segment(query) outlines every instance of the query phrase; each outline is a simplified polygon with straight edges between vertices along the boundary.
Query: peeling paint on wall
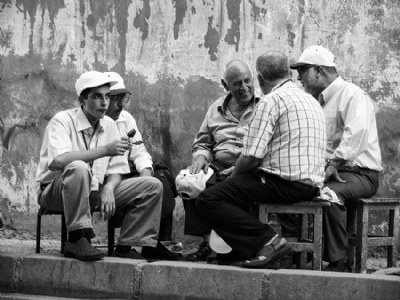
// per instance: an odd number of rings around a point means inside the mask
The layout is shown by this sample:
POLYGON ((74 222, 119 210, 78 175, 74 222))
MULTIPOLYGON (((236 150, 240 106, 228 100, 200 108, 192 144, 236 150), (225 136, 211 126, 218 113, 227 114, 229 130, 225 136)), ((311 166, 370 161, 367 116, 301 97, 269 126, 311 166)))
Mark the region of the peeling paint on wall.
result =
POLYGON ((175 0, 167 1, 145 0, 82 0, 76 1, 54 0, 0 0, 0 157, 0 197, 10 199, 12 207, 11 212, 30 214, 37 209, 35 174, 43 131, 49 119, 57 112, 78 104, 74 90, 74 83, 80 73, 87 70, 112 71, 120 72, 134 96, 127 108, 135 117, 153 157, 171 165, 174 172, 189 165, 191 144, 209 105, 225 92, 219 82, 225 65, 232 58, 246 59, 253 69, 257 56, 270 49, 280 50, 296 60, 304 48, 317 43, 328 47, 336 55, 341 75, 365 89, 374 101, 378 112, 378 124, 385 169, 382 175, 380 193, 387 196, 400 195, 400 130, 397 124, 400 108, 400 31, 398 22, 400 3, 394 0, 386 1, 274 0, 205 0, 201 1, 175 0))
POLYGON ((134 19, 134 27, 139 29, 142 33, 142 40, 146 40, 148 36, 149 26, 148 22, 147 21, 150 17, 150 13, 151 13, 149 0, 144 0, 143 3, 143 8, 139 9, 138 10, 136 15, 134 19))
POLYGON ((208 54, 210 55, 210 59, 211 61, 215 61, 217 60, 217 56, 219 41, 219 36, 218 31, 214 28, 212 26, 213 21, 213 17, 209 17, 208 28, 206 35, 204 37, 205 42, 204 43, 204 47, 205 47, 209 49, 208 54))
POLYGON ((228 30, 227 34, 225 36, 224 41, 228 43, 230 45, 235 45, 235 50, 237 51, 239 50, 240 34, 240 8, 241 0, 227 0, 226 4, 228 13, 228 18, 231 22, 231 26, 228 30))
POLYGON ((172 0, 172 1, 175 6, 175 13, 174 32, 174 36, 175 40, 178 39, 179 33, 179 27, 183 22, 187 9, 187 0, 172 0))

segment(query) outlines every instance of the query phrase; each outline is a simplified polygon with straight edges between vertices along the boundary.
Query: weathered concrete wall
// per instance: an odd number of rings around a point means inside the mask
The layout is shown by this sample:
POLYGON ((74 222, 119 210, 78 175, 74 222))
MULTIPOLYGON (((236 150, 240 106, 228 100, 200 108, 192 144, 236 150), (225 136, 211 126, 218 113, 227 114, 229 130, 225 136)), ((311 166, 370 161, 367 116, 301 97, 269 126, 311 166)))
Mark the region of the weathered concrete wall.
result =
POLYGON ((0 200, 3 214, 8 214, 4 207, 14 216, 28 216, 13 226, 27 226, 33 222, 33 215, 37 208, 35 174, 43 131, 49 119, 58 111, 77 104, 74 88, 75 81, 81 72, 92 69, 103 71, 112 70, 122 74, 134 95, 128 109, 138 121, 148 148, 155 158, 171 164, 175 173, 190 162, 190 145, 210 103, 224 92, 220 80, 223 67, 232 58, 246 59, 254 69, 255 57, 269 49, 277 49, 296 59, 305 47, 317 43, 327 46, 336 54, 340 72, 346 78, 362 86, 371 96, 376 104, 380 137, 385 169, 381 181, 380 195, 400 196, 400 130, 398 123, 400 106, 399 67, 400 45, 400 2, 396 0, 205 0, 136 1, 122 0, 0 0, 0 120, 1 146, 0 200))

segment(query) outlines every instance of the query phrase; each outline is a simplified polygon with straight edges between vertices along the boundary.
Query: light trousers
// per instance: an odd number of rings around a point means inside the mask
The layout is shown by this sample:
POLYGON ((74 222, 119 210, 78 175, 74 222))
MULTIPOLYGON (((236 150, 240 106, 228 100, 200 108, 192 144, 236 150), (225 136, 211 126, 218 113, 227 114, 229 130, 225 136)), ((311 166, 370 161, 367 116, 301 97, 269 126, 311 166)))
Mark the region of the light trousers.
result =
MULTIPOLYGON (((118 244, 120 245, 141 246, 149 246, 154 247, 157 243, 160 223, 163 188, 161 182, 157 179, 153 177, 135 177, 122 180, 114 191, 116 209, 124 211, 118 244)), ((91 210, 95 210, 99 207, 101 200, 101 187, 99 191, 91 192, 91 184, 92 176, 88 164, 82 161, 74 161, 66 166, 62 172, 56 177, 54 181, 46 186, 43 190, 39 198, 39 204, 49 210, 64 211, 66 222, 67 230, 71 231, 88 228, 92 228, 91 210)))

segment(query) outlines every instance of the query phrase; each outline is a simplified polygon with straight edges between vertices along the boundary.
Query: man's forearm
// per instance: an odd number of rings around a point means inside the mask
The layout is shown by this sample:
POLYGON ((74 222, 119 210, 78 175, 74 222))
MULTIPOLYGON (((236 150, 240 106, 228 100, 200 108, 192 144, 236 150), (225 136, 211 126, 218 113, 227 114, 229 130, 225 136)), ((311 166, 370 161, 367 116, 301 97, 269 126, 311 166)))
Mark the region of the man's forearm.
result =
POLYGON ((101 158, 108 155, 105 147, 99 147, 94 149, 79 151, 73 151, 65 153, 61 155, 60 155, 53 160, 49 167, 49 169, 53 171, 62 169, 69 164, 74 161, 79 160, 86 162, 92 161, 101 158))
POLYGON ((119 185, 122 180, 122 178, 120 174, 109 174, 105 179, 104 189, 105 188, 110 188, 113 192, 118 185, 119 185))
POLYGON ((233 176, 243 173, 254 172, 257 170, 258 165, 259 165, 261 160, 257 158, 251 157, 249 157, 241 155, 238 160, 235 167, 233 172, 233 176))

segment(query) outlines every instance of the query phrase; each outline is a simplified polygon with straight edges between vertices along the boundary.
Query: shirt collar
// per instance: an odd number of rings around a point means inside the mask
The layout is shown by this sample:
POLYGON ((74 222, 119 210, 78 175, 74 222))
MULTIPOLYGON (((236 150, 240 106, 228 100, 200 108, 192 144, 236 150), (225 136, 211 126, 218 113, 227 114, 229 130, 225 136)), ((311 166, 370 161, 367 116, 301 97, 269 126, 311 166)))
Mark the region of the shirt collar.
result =
MULTIPOLYGON (((222 101, 221 100, 217 107, 217 108, 219 112, 224 113, 227 111, 227 106, 229 101, 232 97, 232 95, 230 92, 222 101)), ((252 106, 256 105, 260 100, 262 98, 257 94, 259 93, 255 92, 253 97, 250 103, 251 103, 252 106)))
POLYGON ((282 81, 278 84, 272 88, 271 92, 275 91, 276 90, 282 86, 290 81, 290 82, 293 81, 289 78, 290 79, 286 79, 282 81))
MULTIPOLYGON (((92 128, 92 127, 86 116, 83 111, 82 107, 80 107, 77 112, 76 117, 76 124, 77 130, 78 132, 86 130, 92 128)), ((103 124, 104 120, 100 118, 99 123, 99 130, 100 132, 103 128, 103 124)))
POLYGON ((126 122, 127 120, 125 113, 124 115, 124 110, 122 110, 118 118, 115 122, 119 123, 120 122, 126 122))
POLYGON ((322 92, 319 97, 319 102, 324 101, 324 103, 327 103, 332 97, 336 92, 339 87, 340 86, 341 86, 344 81, 342 78, 342 77, 339 76, 326 88, 322 92))

